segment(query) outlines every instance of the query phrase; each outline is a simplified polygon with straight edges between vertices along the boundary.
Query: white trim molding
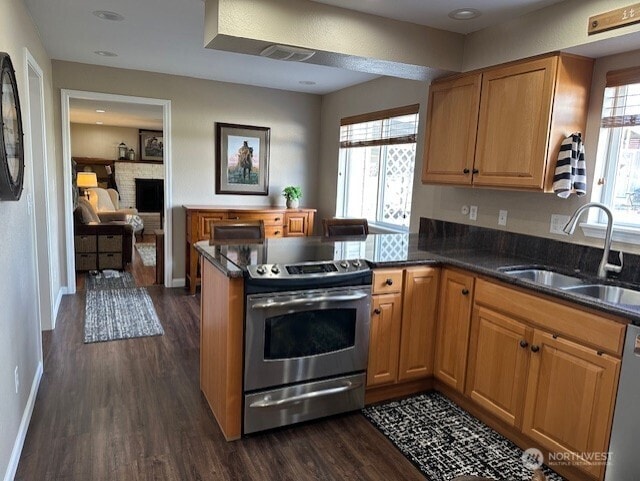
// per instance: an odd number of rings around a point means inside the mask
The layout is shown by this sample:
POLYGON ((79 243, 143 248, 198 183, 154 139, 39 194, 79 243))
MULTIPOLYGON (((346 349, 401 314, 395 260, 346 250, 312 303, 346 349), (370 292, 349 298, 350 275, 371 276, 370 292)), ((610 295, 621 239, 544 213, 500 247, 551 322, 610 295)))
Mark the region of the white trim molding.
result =
POLYGON ((33 411, 38 390, 43 372, 43 363, 39 362, 34 376, 29 397, 26 404, 12 451, 8 466, 4 476, 4 481, 13 481, 15 476, 26 437, 33 411))
MULTIPOLYGON (((612 237, 613 241, 622 243, 640 245, 640 228, 616 225, 614 224, 612 237)), ((605 237, 606 225, 594 222, 579 223, 579 225, 586 237, 604 239, 605 237)))

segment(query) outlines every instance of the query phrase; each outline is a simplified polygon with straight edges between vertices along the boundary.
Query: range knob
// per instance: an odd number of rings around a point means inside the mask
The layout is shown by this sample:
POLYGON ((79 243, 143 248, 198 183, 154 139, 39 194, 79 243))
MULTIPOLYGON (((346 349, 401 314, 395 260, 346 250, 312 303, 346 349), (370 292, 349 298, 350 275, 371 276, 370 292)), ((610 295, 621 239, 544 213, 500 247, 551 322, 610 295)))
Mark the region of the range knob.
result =
POLYGON ((271 272, 274 274, 279 274, 280 272, 280 270, 278 266, 277 265, 273 265, 271 269, 271 272))
POLYGON ((256 272, 260 275, 264 275, 267 271, 266 267, 263 265, 261 265, 257 267, 256 272))
POLYGON ((346 269, 347 267, 348 269, 349 265, 347 261, 341 261, 340 264, 341 267, 346 269))
POLYGON ((353 267, 359 268, 361 266, 361 262, 358 260, 354 260, 352 263, 353 267))

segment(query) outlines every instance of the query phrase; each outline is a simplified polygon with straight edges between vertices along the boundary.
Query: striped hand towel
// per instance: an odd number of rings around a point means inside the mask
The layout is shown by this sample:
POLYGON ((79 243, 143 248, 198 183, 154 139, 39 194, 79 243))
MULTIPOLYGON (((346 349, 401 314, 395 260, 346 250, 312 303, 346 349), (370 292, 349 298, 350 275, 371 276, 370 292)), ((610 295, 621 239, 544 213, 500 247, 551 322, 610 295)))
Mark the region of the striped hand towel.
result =
POLYGON ((578 196, 582 196, 586 194, 586 164, 584 156, 584 147, 580 133, 574 133, 563 140, 558 156, 552 189, 560 198, 568 198, 573 191, 578 196))

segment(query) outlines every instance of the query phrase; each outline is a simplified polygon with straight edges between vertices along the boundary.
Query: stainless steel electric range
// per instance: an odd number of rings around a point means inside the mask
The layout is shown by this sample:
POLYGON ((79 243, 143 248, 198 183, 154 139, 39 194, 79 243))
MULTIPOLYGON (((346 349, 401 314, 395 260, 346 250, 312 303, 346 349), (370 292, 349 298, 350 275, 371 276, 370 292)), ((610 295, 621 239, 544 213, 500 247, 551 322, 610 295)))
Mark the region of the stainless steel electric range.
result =
MULTIPOLYGON (((280 242, 276 244, 246 247, 241 257, 252 260, 245 265, 245 324, 243 433, 250 433, 362 408, 364 404, 365 376, 368 355, 372 273, 365 260, 345 258, 345 252, 357 252, 357 247, 349 249, 329 243, 311 243, 280 242)), ((225 257, 239 259, 233 252, 235 246, 229 246, 225 257)))

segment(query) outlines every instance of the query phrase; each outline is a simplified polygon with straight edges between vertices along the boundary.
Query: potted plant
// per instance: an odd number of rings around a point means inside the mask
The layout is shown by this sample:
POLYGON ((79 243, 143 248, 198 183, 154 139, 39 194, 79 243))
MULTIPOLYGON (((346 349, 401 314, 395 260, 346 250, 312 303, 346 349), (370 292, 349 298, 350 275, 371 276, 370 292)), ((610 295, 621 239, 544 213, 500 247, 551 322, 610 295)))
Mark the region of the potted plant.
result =
POLYGON ((283 195, 286 200, 286 207, 289 208, 294 208, 292 209, 298 208, 299 200, 302 196, 302 192, 300 186, 286 186, 283 191, 283 195))

